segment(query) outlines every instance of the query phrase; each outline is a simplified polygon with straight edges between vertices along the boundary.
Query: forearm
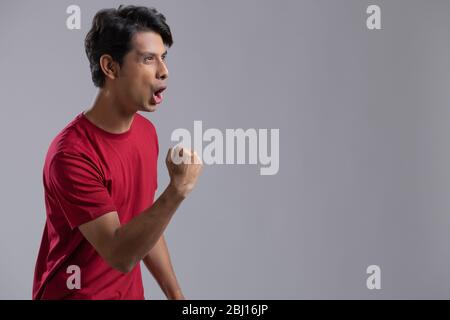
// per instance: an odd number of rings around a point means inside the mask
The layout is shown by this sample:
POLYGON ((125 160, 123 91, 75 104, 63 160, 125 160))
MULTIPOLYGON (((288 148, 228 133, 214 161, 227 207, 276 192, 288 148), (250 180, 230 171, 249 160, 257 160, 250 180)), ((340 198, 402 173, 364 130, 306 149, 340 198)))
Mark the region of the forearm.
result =
POLYGON ((112 247, 114 252, 113 255, 117 260, 117 265, 121 266, 120 269, 125 272, 129 271, 146 256, 161 236, 183 199, 174 189, 169 186, 154 203, 151 207, 145 210, 136 217, 126 224, 118 228, 114 234, 112 247))
POLYGON ((144 258, 143 261, 148 269, 151 273, 168 299, 184 299, 182 292, 175 275, 171 262, 168 248, 165 239, 164 235, 162 235, 154 246, 150 251, 144 258))

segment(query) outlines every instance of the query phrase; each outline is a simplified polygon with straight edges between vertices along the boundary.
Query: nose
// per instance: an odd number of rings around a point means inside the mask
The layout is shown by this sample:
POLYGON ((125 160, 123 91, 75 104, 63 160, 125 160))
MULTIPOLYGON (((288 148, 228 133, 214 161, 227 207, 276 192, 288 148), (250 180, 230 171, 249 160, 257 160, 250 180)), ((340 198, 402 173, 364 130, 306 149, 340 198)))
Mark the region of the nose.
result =
POLYGON ((167 79, 169 74, 168 69, 164 61, 160 61, 156 76, 158 80, 163 80, 167 79))

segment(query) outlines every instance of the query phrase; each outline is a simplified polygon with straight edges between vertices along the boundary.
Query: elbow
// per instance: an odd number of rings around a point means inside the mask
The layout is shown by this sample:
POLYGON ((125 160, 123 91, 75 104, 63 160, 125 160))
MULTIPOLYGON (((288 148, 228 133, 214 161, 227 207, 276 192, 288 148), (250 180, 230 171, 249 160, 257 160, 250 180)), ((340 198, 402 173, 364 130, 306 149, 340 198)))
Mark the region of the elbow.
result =
POLYGON ((110 267, 122 273, 126 274, 130 272, 134 269, 135 263, 132 262, 127 259, 114 258, 110 257, 109 259, 106 259, 106 261, 110 267))
POLYGON ((131 272, 134 268, 134 264, 130 262, 126 261, 119 261, 115 260, 117 261, 110 261, 109 264, 112 268, 122 273, 126 274, 131 272))
POLYGON ((120 272, 124 274, 127 274, 130 273, 133 269, 134 268, 128 265, 120 265, 113 267, 113 268, 120 272))
MULTIPOLYGON (((114 269, 122 273, 126 274, 132 271, 134 267, 135 263, 133 263, 132 259, 122 250, 121 250, 119 246, 115 245, 118 241, 111 241, 113 245, 109 249, 106 255, 105 259, 109 266, 114 269)), ((116 239, 119 229, 116 229, 114 235, 116 239)))

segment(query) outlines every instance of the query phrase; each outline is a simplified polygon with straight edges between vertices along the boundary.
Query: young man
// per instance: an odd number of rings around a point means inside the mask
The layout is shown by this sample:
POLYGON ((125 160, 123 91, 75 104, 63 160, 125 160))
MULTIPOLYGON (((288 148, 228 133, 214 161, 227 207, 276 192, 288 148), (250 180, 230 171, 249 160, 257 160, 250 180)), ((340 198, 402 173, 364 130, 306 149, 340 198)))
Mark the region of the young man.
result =
POLYGON ((174 150, 177 155, 190 160, 176 165, 172 158, 172 149, 167 153, 166 162, 171 182, 154 203, 154 195, 157 188, 157 160, 159 151, 156 131, 151 122, 136 112, 154 112, 163 99, 162 93, 167 85, 168 72, 165 60, 167 49, 173 42, 171 32, 162 14, 151 8, 129 6, 116 9, 101 10, 94 17, 92 27, 86 36, 85 47, 91 70, 93 82, 100 89, 91 109, 81 113, 64 128, 51 143, 45 161, 43 176, 47 217, 36 265, 33 288, 33 299, 144 299, 140 265, 141 259, 155 278, 168 299, 184 299, 172 267, 163 232, 180 204, 193 188, 202 169, 202 164, 195 152, 181 148, 174 150))

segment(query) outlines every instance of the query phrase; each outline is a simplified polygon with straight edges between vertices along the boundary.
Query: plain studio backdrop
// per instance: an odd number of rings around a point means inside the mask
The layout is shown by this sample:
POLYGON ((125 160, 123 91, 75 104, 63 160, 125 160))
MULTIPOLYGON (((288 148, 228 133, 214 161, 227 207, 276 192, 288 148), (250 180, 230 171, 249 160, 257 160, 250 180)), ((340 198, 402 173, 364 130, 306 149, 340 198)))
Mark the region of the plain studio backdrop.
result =
MULTIPOLYGON (((177 276, 187 298, 198 299, 333 299, 450 298, 450 125, 450 1, 313 0, 247 1, 166 0, 125 3, 155 7, 165 15, 172 29, 175 42, 168 55, 169 85, 164 102, 155 113, 144 114, 157 128, 160 144, 157 197, 169 182, 164 160, 168 148, 172 146, 171 133, 178 128, 193 130, 194 120, 202 120, 204 129, 280 129, 280 166, 278 174, 266 177, 259 174, 259 165, 206 165, 196 188, 178 210, 165 232, 177 276), (381 30, 368 30, 366 8, 373 3, 381 7, 381 30), (377 264, 381 269, 381 290, 368 290, 366 267, 377 264)), ((102 8, 118 7, 119 1, 9 1, 0 3, 0 45, 1 149, 0 298, 30 299, 35 263, 45 221, 42 175, 44 158, 52 138, 76 115, 90 106, 96 93, 91 78, 83 42, 95 13, 102 8), (73 3, 81 7, 81 30, 68 30, 66 8, 73 3)), ((143 266, 143 276, 147 299, 165 299, 155 281, 143 266)))

